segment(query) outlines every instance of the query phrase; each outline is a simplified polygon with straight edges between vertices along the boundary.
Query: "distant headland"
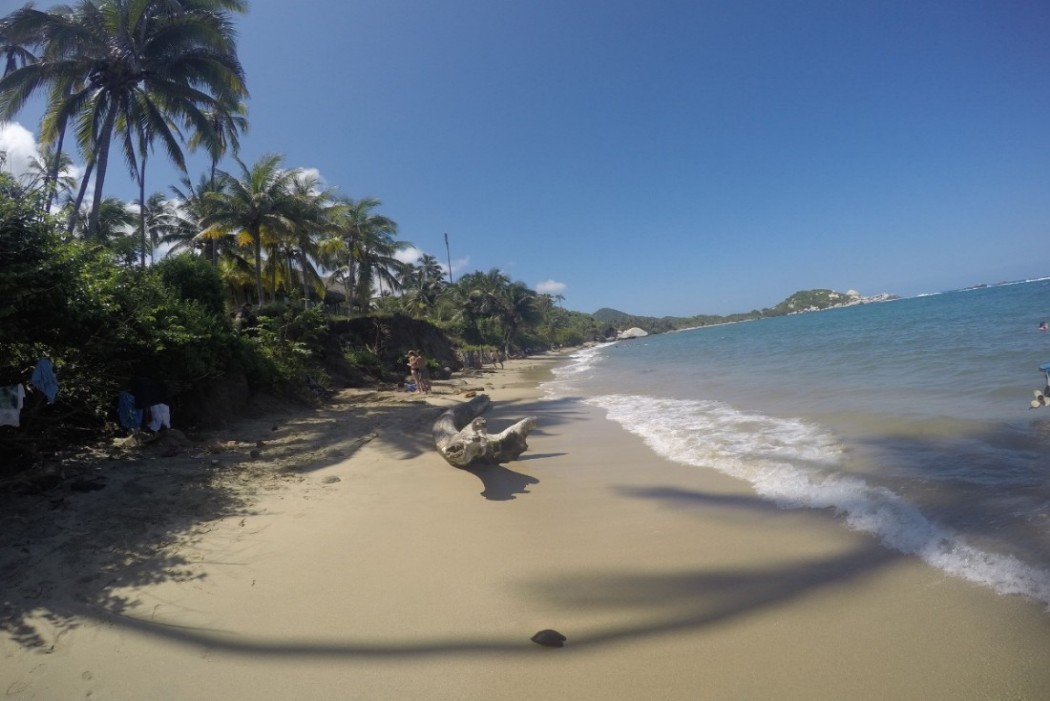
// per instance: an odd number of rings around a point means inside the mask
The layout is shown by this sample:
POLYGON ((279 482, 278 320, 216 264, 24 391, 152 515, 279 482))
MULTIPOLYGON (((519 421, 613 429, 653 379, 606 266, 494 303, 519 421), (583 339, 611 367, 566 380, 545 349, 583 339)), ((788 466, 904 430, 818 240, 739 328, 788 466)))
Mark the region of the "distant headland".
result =
POLYGON ((773 307, 725 316, 713 315, 700 315, 688 317, 675 317, 671 316, 657 317, 637 316, 609 308, 602 308, 592 314, 593 318, 616 329, 635 327, 642 329, 649 333, 659 333, 691 328, 797 314, 899 299, 897 295, 885 293, 865 297, 854 290, 839 292, 828 289, 814 289, 796 292, 773 307))

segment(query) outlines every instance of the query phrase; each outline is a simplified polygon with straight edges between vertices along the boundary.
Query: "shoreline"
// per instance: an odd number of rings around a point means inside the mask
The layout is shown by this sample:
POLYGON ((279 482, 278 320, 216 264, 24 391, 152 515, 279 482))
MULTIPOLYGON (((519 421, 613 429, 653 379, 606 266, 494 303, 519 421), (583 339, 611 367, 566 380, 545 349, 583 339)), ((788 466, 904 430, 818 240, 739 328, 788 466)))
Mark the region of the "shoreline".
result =
POLYGON ((529 414, 541 419, 519 461, 469 472, 446 465, 430 444, 430 425, 443 408, 460 399, 453 384, 438 383, 428 400, 404 393, 348 392, 329 407, 252 420, 213 441, 222 450, 104 465, 106 488, 83 493, 27 498, 50 517, 46 532, 4 545, 1 686, 14 698, 188 698, 211 699, 346 698, 511 699, 553 696, 581 699, 637 698, 920 699, 1040 698, 1050 694, 1050 620, 1036 604, 957 580, 846 528, 825 511, 779 510, 730 477, 665 461, 597 410, 572 399, 542 399, 538 384, 564 356, 552 355, 508 361, 505 369, 463 379, 464 385, 484 385, 494 403, 485 415, 493 433, 529 414), (548 627, 568 637, 563 649, 543 648, 528 639, 548 627), (203 485, 188 489, 180 477, 213 466, 203 485))

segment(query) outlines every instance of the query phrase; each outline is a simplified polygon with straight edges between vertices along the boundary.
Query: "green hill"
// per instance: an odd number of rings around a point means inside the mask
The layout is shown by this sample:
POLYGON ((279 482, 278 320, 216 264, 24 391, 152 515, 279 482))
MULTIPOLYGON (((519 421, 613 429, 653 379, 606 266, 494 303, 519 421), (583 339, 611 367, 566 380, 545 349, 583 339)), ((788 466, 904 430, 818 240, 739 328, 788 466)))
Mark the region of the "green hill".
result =
POLYGON ((881 295, 869 298, 863 297, 854 292, 841 293, 828 289, 814 289, 796 292, 773 307, 760 310, 723 316, 715 315, 700 315, 689 317, 655 317, 637 316, 609 308, 602 308, 592 314, 594 319, 619 331, 638 326, 652 334, 687 328, 781 316, 892 299, 897 299, 892 295, 881 295))

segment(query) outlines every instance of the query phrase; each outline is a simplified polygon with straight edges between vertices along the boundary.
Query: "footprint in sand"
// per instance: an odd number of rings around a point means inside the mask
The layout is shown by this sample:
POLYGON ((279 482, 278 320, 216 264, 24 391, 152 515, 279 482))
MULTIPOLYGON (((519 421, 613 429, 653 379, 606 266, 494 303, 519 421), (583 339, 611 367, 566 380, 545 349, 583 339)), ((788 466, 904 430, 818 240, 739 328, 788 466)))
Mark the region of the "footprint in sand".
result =
POLYGON ((23 680, 19 680, 9 685, 6 690, 6 695, 10 697, 20 694, 29 688, 29 683, 23 680))

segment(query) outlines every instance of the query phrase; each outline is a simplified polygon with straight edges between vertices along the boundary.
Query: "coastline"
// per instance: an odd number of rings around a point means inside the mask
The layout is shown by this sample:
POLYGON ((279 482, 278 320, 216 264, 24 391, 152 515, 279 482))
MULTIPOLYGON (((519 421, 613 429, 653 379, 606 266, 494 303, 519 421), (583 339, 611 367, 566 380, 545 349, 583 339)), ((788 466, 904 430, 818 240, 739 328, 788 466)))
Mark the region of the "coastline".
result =
MULTIPOLYGON (((486 417, 493 432, 529 414, 540 418, 521 460, 469 472, 449 467, 430 446, 430 424, 458 396, 447 382, 426 400, 402 393, 347 392, 328 408, 257 419, 210 443, 227 449, 208 453, 198 444, 177 459, 152 455, 133 464, 103 465, 109 475, 105 489, 63 496, 49 532, 5 545, 1 684, 11 698, 219 699, 338 698, 516 699, 554 696, 578 699, 640 698, 915 699, 1043 698, 1050 694, 1050 615, 1030 601, 996 594, 883 548, 873 538, 849 531, 825 511, 777 509, 735 479, 663 460, 596 410, 572 399, 541 399, 538 384, 561 358, 554 355, 516 360, 457 386, 484 386, 494 402, 486 417), (216 467, 193 509, 178 468, 216 467), (543 648, 528 639, 548 627, 568 636, 564 649, 543 648), (158 504, 180 503, 182 510, 165 520, 149 512, 158 504), (116 494, 127 511, 107 520, 102 513, 116 494), (126 538, 103 544, 97 538, 121 526, 126 538)), ((51 509, 53 498, 37 497, 34 506, 51 509)))

